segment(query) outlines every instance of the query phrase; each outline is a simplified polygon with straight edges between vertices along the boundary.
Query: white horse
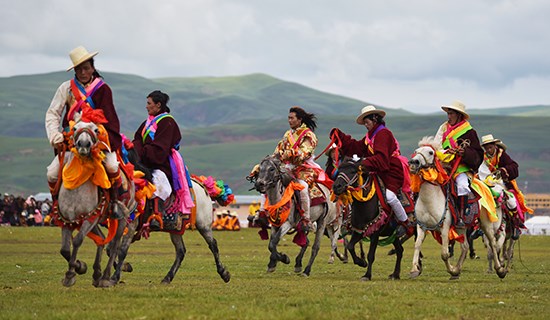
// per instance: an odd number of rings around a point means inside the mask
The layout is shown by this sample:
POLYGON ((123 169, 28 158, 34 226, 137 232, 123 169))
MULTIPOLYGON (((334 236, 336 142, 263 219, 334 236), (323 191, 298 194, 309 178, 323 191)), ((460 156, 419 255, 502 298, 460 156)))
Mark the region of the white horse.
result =
MULTIPOLYGON (((195 226, 208 245, 208 246, 214 257, 217 271, 224 282, 229 282, 231 277, 229 272, 225 266, 221 263, 217 242, 213 236, 212 227, 212 223, 213 219, 212 215, 213 209, 212 200, 203 185, 192 179, 192 189, 194 192, 194 199, 196 211, 196 219, 195 226)), ((134 219, 128 226, 128 231, 123 240, 118 256, 115 274, 113 276, 113 281, 118 282, 120 279, 121 271, 131 271, 133 267, 128 263, 123 263, 126 257, 130 246, 139 230, 143 221, 139 219, 134 219)), ((186 253, 186 250, 183 238, 183 232, 169 232, 171 241, 174 246, 176 255, 175 259, 169 271, 163 279, 162 283, 167 284, 171 283, 180 267, 186 253)), ((131 162, 135 164, 137 169, 144 171, 149 170, 140 164, 136 154, 133 150, 129 150, 130 156, 132 157, 131 162)), ((147 200, 146 210, 143 214, 145 218, 152 213, 152 201, 147 200)), ((170 205, 165 203, 166 206, 170 205)))
MULTIPOLYGON (((457 279, 460 275, 463 263, 466 257, 469 245, 466 240, 461 243, 461 254, 455 267, 449 260, 449 234, 451 227, 451 214, 448 203, 450 194, 450 190, 444 191, 448 183, 444 186, 436 183, 426 181, 420 185, 417 201, 415 207, 415 213, 417 221, 417 234, 411 272, 411 278, 416 278, 421 274, 422 270, 419 260, 421 246, 425 238, 427 230, 440 232, 442 241, 441 248, 441 257, 445 264, 448 272, 451 274, 451 279, 457 279)), ((418 174, 421 169, 435 168, 436 151, 441 147, 433 137, 424 137, 419 143, 419 147, 409 162, 411 173, 418 174)), ((486 209, 479 205, 480 214, 479 217, 480 226, 487 237, 487 243, 494 256, 493 260, 495 269, 500 278, 504 278, 507 272, 501 265, 497 257, 497 247, 493 223, 489 220, 489 216, 486 209)), ((461 228, 456 230, 459 235, 465 235, 465 228, 461 228)), ((500 215, 496 224, 500 224, 502 216, 500 215)))
MULTIPOLYGON (((279 203, 283 197, 286 185, 292 180, 284 167, 283 167, 280 159, 272 155, 264 158, 260 164, 260 170, 255 182, 255 188, 258 192, 266 194, 268 202, 274 205, 279 203)), ((312 265, 319 251, 321 239, 324 233, 327 221, 333 221, 336 217, 336 210, 335 203, 328 200, 324 203, 310 207, 310 218, 311 222, 316 222, 315 238, 312 248, 311 256, 307 265, 303 272, 302 271, 302 259, 309 244, 309 239, 306 239, 306 245, 301 248, 300 252, 296 258, 295 273, 300 273, 304 276, 309 276, 311 271, 312 265)), ((299 214, 295 212, 295 206, 294 201, 290 201, 290 213, 287 220, 283 222, 280 226, 274 226, 272 222, 271 234, 268 247, 271 253, 269 262, 267 272, 274 272, 278 261, 289 264, 291 259, 285 254, 278 251, 278 243, 291 228, 296 228, 301 218, 299 214)), ((327 199, 330 197, 330 190, 323 185, 318 185, 327 199)))
MULTIPOLYGON (((67 260, 69 267, 62 282, 67 287, 74 285, 76 278, 76 274, 84 274, 88 270, 85 262, 77 259, 77 253, 85 237, 90 233, 95 234, 99 240, 93 267, 93 285, 97 287, 110 287, 117 283, 110 279, 111 271, 114 261, 114 255, 110 257, 103 273, 101 269, 101 260, 106 238, 98 224, 106 221, 118 227, 109 230, 112 239, 108 246, 117 250, 126 225, 126 216, 109 212, 110 205, 106 198, 107 191, 99 188, 89 179, 76 189, 66 189, 61 181, 58 198, 57 219, 61 224, 62 230, 62 246, 60 252, 63 257, 67 260), (76 228, 80 229, 73 239, 73 233, 76 228)), ((73 161, 81 160, 85 162, 90 161, 100 142, 97 136, 98 128, 94 123, 79 121, 74 126, 74 133, 72 137, 77 153, 68 152, 59 158, 68 166, 73 161)), ((123 173, 122 177, 128 186, 130 196, 127 203, 115 202, 119 212, 127 213, 135 207, 133 183, 127 181, 123 173)))
MULTIPOLYGON (((496 174, 492 174, 484 161, 480 167, 478 173, 481 180, 491 187, 498 193, 503 195, 502 199, 496 201, 497 207, 496 208, 498 215, 503 218, 492 224, 493 229, 496 239, 497 255, 496 257, 505 268, 507 273, 508 272, 512 262, 515 241, 511 236, 514 227, 507 209, 506 204, 508 197, 504 191, 505 189, 505 184, 500 175, 496 174)), ((483 233, 483 240, 484 244, 487 249, 487 254, 488 266, 487 273, 493 273, 493 262, 495 259, 493 251, 487 243, 489 242, 488 238, 483 233)))

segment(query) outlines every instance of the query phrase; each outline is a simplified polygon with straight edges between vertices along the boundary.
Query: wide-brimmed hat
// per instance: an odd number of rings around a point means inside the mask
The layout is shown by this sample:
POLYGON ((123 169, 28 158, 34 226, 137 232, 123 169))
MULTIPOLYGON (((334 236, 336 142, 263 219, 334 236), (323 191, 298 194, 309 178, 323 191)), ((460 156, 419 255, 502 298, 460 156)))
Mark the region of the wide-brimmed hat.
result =
POLYGON ((458 112, 462 114, 463 115, 465 120, 469 119, 469 116, 466 111, 466 106, 460 101, 457 100, 453 101, 451 105, 442 105, 441 108, 445 111, 447 112, 448 109, 450 109, 458 112))
POLYGON ((87 51, 87 49, 82 46, 78 46, 69 52, 69 56, 72 62, 72 66, 67 69, 67 71, 69 71, 74 68, 97 55, 100 52, 96 51, 91 53, 87 51))
POLYGON ((238 216, 236 211, 231 211, 230 214, 230 216, 237 217, 238 216))
POLYGON ((368 105, 364 107, 363 107, 359 116, 357 117, 356 122, 359 124, 364 125, 365 121, 364 120, 365 117, 371 114, 378 114, 383 117, 386 115, 385 111, 377 109, 372 105, 368 105))
POLYGON ((487 144, 494 143, 499 146, 505 150, 506 150, 507 147, 506 146, 500 139, 495 139, 492 134, 489 134, 482 137, 481 146, 483 146, 487 144))

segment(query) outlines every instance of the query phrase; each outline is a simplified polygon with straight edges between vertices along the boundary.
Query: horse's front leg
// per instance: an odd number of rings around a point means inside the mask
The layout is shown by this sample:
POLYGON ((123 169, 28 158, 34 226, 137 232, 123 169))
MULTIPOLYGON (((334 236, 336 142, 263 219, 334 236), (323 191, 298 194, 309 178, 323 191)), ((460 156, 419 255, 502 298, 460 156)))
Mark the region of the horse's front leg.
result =
MULTIPOLYGON (((213 235, 212 229, 210 224, 197 223, 197 228, 199 232, 208 245, 209 248, 214 257, 215 262, 217 270, 217 272, 224 282, 229 282, 231 278, 230 272, 227 269, 223 264, 219 256, 219 250, 217 242, 213 235)), ((183 252, 183 256, 186 254, 183 252)))
POLYGON ((115 263, 115 271, 111 279, 116 283, 120 282, 121 274, 123 268, 127 268, 123 271, 131 272, 132 268, 131 268, 130 264, 125 262, 129 249, 131 243, 137 227, 138 221, 136 220, 128 224, 128 229, 127 234, 123 236, 117 256, 117 260, 115 263), (125 263, 128 266, 124 267, 125 263))
POLYGON ((400 278, 401 260, 402 262, 403 253, 404 249, 403 248, 402 241, 397 237, 396 237, 393 243, 396 259, 394 270, 395 271, 391 274, 390 274, 388 278, 394 280, 399 280, 400 278))
POLYGON ((277 262, 280 261, 286 264, 290 264, 290 259, 287 255, 283 253, 279 253, 277 248, 279 243, 283 236, 287 233, 290 228, 290 225, 287 220, 282 226, 278 228, 272 227, 271 234, 269 241, 268 248, 271 253, 267 271, 269 273, 274 272, 276 268, 277 262))
POLYGON ((361 267, 367 267, 367 263, 363 257, 358 257, 355 251, 355 246, 358 242, 362 240, 362 234, 356 232, 352 232, 352 235, 346 247, 346 248, 349 252, 354 262, 354 264, 358 265, 361 267))
MULTIPOLYGON (((494 268, 497 274, 500 278, 504 278, 507 274, 507 270, 502 266, 499 260, 497 245, 492 224, 488 223, 484 223, 482 220, 481 226, 485 235, 487 240, 487 244, 491 251, 492 251, 493 257, 494 268)), ((481 214, 485 214, 483 211, 481 214)))
MULTIPOLYGON (((72 252, 70 254, 69 263, 69 267, 62 282, 64 286, 69 287, 73 285, 76 281, 75 277, 77 273, 82 274, 86 272, 87 268, 86 263, 77 260, 78 251, 84 240, 84 237, 95 227, 96 223, 91 223, 88 221, 84 221, 80 229, 80 230, 72 240, 72 252)), ((64 227, 63 231, 62 242, 70 241, 66 239, 71 238, 72 232, 64 227)), ((66 254, 66 249, 62 249, 62 255, 66 254)))
POLYGON ((124 231, 126 227, 126 220, 124 217, 120 219, 119 218, 116 232, 114 238, 112 239, 110 244, 111 248, 111 253, 98 286, 104 288, 113 286, 117 283, 111 277, 111 270, 113 266, 114 262, 117 257, 118 252, 124 231))
POLYGON ((379 238, 379 232, 375 232, 370 238, 370 243, 369 250, 367 256, 367 260, 368 264, 366 273, 365 274, 361 279, 363 281, 367 280, 370 281, 372 277, 372 270, 373 264, 375 260, 375 255, 378 244, 379 238))
POLYGON ((467 236, 465 232, 460 233, 463 235, 465 239, 464 240, 461 244, 460 242, 461 252, 460 256, 456 265, 456 268, 460 274, 463 264, 466 258, 469 251, 469 241, 467 240, 467 236))
POLYGON ((421 258, 420 255, 422 244, 425 238, 426 234, 424 230, 418 225, 417 226, 417 237, 415 242, 413 258, 412 264, 412 268, 410 272, 410 276, 411 278, 415 278, 419 276, 422 272, 422 265, 420 261, 421 258))
POLYGON ((324 234, 326 225, 322 219, 321 219, 317 221, 318 225, 318 227, 316 231, 315 236, 314 242, 312 246, 311 255, 308 263, 302 275, 307 276, 309 276, 311 272, 312 266, 316 257, 317 256, 320 249, 320 246, 321 240, 324 234))

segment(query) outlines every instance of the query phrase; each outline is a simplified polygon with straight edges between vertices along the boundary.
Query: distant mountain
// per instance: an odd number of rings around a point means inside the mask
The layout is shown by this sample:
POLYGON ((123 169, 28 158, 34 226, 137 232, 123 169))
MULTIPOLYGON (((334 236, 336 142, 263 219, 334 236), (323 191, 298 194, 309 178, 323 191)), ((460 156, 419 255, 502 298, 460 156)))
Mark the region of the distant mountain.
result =
MULTIPOLYGON (((103 77, 112 89, 123 132, 133 132, 146 117, 145 104, 147 94, 154 90, 159 89, 169 94, 171 99, 169 103, 172 113, 182 127, 197 127, 233 123, 246 119, 262 119, 285 118, 290 107, 294 105, 303 106, 307 111, 322 115, 355 114, 365 102, 323 92, 309 88, 299 84, 288 82, 263 74, 254 74, 235 77, 168 78, 154 79, 147 79, 139 76, 104 72, 103 77)), ((0 135, 24 137, 44 137, 44 115, 58 86, 71 77, 72 73, 62 72, 0 78, 0 110, 2 114, 0 121, 0 135)), ((406 115, 412 113, 402 110, 389 110, 393 115, 406 115)))
POLYGON ((550 105, 536 105, 532 106, 512 107, 508 107, 485 109, 474 109, 468 110, 468 114, 479 115, 496 115, 507 116, 530 117, 546 117, 550 116, 550 105))

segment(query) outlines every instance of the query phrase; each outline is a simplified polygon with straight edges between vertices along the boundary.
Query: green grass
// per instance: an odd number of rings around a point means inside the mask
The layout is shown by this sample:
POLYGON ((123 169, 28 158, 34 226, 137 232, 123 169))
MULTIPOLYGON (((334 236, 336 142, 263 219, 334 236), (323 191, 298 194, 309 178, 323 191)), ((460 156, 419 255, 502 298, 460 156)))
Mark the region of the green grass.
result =
MULTIPOLYGON (((70 288, 62 287, 61 280, 67 267, 64 260, 59 254, 60 230, 54 227, 34 228, 0 228, 0 319, 285 319, 442 319, 493 319, 500 316, 512 319, 541 319, 550 309, 548 298, 550 291, 550 257, 547 253, 550 237, 523 236, 516 250, 513 270, 502 281, 494 274, 486 274, 485 251, 479 239, 475 243, 481 260, 467 260, 461 278, 451 282, 440 258, 439 248, 433 238, 427 238, 423 250, 425 257, 423 274, 415 280, 408 279, 413 247, 412 242, 406 243, 400 282, 385 279, 393 267, 394 257, 387 256, 387 247, 379 247, 371 283, 358 281, 365 271, 356 265, 337 263, 328 265, 328 240, 324 237, 320 253, 308 279, 293 274, 293 265, 280 265, 274 274, 265 273, 268 257, 267 242, 259 239, 255 229, 245 229, 238 232, 216 232, 222 260, 232 274, 231 282, 226 284, 217 275, 211 254, 198 232, 186 232, 187 257, 171 285, 160 285, 175 256, 168 235, 156 233, 148 240, 141 240, 132 246, 127 260, 133 263, 134 272, 122 274, 124 283, 108 289, 99 289, 92 286, 91 271, 78 277, 76 284, 70 288)), ((92 242, 87 239, 79 256, 91 267, 95 248, 92 242)), ((298 249, 288 236, 281 244, 280 249, 294 257, 298 249)))

